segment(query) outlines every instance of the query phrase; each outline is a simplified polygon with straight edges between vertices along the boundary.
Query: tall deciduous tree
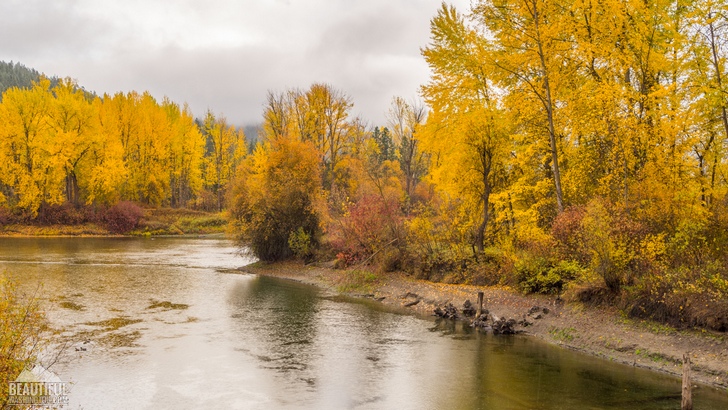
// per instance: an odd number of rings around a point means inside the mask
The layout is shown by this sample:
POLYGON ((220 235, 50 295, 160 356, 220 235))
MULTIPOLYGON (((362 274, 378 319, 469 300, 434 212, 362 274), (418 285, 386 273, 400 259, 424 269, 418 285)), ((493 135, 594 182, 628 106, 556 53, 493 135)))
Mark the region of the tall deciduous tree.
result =
POLYGON ((689 68, 692 96, 700 121, 695 130, 700 136, 694 147, 694 152, 697 158, 703 202, 712 207, 714 197, 725 195, 725 188, 720 188, 720 173, 725 161, 726 148, 728 141, 728 80, 726 76, 726 62, 728 58, 728 6, 725 2, 710 0, 695 1, 689 15, 689 44, 690 49, 689 68))
POLYGON ((180 108, 177 104, 165 99, 163 105, 172 128, 172 138, 170 142, 170 151, 168 165, 171 191, 170 196, 170 205, 174 207, 186 206, 201 190, 203 186, 202 170, 205 140, 200 132, 188 107, 180 108))
POLYGON ((419 132, 426 119, 426 108, 422 105, 408 103, 402 97, 394 97, 388 113, 388 126, 392 133, 394 142, 397 148, 398 157, 405 180, 405 191, 409 203, 413 195, 414 188, 426 171, 427 167, 426 155, 421 148, 419 132))
POLYGON ((59 171, 51 162, 51 129, 48 123, 51 107, 50 80, 41 78, 30 90, 13 88, 5 92, 0 111, 0 157, 0 171, 6 199, 14 206, 26 211, 35 216, 41 204, 45 202, 53 204, 63 202, 63 192, 59 183, 62 176, 59 171))
POLYGON ((99 136, 98 115, 90 97, 70 79, 64 79, 52 90, 55 97, 52 102, 48 121, 53 134, 51 150, 57 164, 63 169, 65 185, 64 189, 66 202, 79 206, 81 199, 79 184, 79 175, 92 148, 100 142, 99 136))
POLYGON ((224 117, 216 117, 208 111, 204 123, 204 129, 207 139, 205 161, 205 179, 207 187, 216 195, 218 211, 223 209, 226 191, 238 165, 242 160, 246 152, 245 136, 242 130, 230 125, 224 117))
POLYGON ((483 252, 486 229, 491 219, 491 196, 495 190, 503 188, 503 174, 510 150, 508 120, 494 98, 494 91, 489 75, 493 71, 481 54, 490 51, 486 40, 466 25, 464 19, 451 7, 443 6, 432 22, 432 42, 423 53, 434 74, 432 79, 422 90, 427 102, 433 110, 427 123, 427 130, 424 134, 424 146, 437 160, 432 163, 431 174, 437 186, 451 198, 457 198, 473 217, 470 222, 475 246, 479 252, 483 252))
POLYGON ((511 92, 509 102, 524 118, 526 122, 535 121, 534 133, 541 129, 545 131, 549 154, 558 212, 564 210, 564 200, 561 179, 560 153, 563 131, 558 128, 558 109, 561 93, 573 71, 569 64, 571 43, 567 35, 570 30, 569 22, 566 18, 567 3, 556 0, 481 0, 473 7, 473 13, 479 23, 483 25, 493 37, 494 50, 483 57, 500 72, 500 86, 505 87, 511 92))

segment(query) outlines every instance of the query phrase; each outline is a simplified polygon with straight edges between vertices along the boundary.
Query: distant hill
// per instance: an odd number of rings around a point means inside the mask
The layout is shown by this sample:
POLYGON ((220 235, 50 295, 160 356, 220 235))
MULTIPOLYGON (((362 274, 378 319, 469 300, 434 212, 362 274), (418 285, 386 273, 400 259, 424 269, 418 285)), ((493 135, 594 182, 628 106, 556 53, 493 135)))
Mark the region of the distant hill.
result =
MULTIPOLYGON (((2 95, 7 89, 15 87, 24 88, 30 88, 33 81, 37 81, 41 75, 37 70, 27 67, 19 63, 0 61, 0 99, 1 101, 2 95)), ((57 77, 51 77, 52 84, 53 83, 57 82, 57 77)))
MULTIPOLYGON (((6 90, 14 87, 23 88, 30 88, 33 82, 39 80, 41 75, 46 75, 51 81, 51 86, 55 86, 59 82, 59 77, 55 76, 50 77, 43 73, 19 63, 0 61, 0 103, 2 100, 2 95, 6 90)), ((258 139, 258 133, 262 124, 256 124, 254 125, 247 125, 242 127, 248 141, 253 145, 258 139)), ((79 88, 85 92, 89 98, 93 97, 97 95, 94 91, 89 91, 80 85, 79 88)))

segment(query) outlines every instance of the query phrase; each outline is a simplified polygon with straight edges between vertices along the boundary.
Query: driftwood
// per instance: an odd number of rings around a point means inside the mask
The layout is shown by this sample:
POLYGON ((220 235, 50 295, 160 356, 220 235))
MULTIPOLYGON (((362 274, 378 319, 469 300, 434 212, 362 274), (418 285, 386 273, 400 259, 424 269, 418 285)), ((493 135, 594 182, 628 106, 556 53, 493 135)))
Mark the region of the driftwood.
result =
POLYGON ((462 311, 463 315, 467 317, 474 317, 476 313, 476 309, 475 308, 470 301, 471 300, 466 300, 464 303, 462 311))
POLYGON ((518 332, 514 329, 517 323, 514 319, 499 318, 499 319, 493 321, 492 328, 494 334, 515 334, 518 332))
POLYGON ((434 314, 439 317, 453 320, 458 319, 459 315, 457 309, 451 304, 453 303, 448 303, 442 310, 439 306, 434 310, 434 314))
MULTIPOLYGON (((474 318, 471 323, 472 327, 478 328, 484 331, 491 331, 495 334, 509 335, 520 333, 516 328, 519 324, 524 327, 533 324, 526 320, 527 315, 523 315, 523 320, 519 322, 514 319, 498 318, 490 315, 488 310, 483 308, 483 292, 478 292, 478 304, 477 308, 467 299, 463 305, 461 314, 458 310, 451 302, 442 307, 436 307, 434 310, 434 315, 445 319, 456 320, 462 317, 474 318)), ((534 306, 528 312, 528 317, 532 319, 541 319, 543 315, 550 312, 548 308, 534 306)))

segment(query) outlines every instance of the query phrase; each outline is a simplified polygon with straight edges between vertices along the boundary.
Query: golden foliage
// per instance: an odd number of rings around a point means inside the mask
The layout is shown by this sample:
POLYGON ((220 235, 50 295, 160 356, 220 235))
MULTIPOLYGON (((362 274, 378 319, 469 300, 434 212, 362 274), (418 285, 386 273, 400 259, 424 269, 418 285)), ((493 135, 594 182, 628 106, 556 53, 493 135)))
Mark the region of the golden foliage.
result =
MULTIPOLYGON (((206 181, 223 191, 238 162, 245 153, 244 135, 231 127, 225 131, 235 135, 220 142, 212 131, 204 137, 188 108, 179 106, 165 98, 160 104, 148 93, 120 93, 98 97, 86 92, 70 79, 62 79, 53 87, 48 79, 43 78, 28 89, 13 88, 6 91, 0 104, 0 204, 35 217, 41 205, 70 204, 74 206, 86 204, 112 205, 122 200, 130 200, 155 206, 166 205, 177 207, 189 205, 202 190, 206 181), (208 135, 215 149, 205 153, 205 139, 208 135), (214 163, 214 172, 202 175, 206 163, 214 163)), ((215 122, 214 116, 208 114, 207 123, 215 122)))

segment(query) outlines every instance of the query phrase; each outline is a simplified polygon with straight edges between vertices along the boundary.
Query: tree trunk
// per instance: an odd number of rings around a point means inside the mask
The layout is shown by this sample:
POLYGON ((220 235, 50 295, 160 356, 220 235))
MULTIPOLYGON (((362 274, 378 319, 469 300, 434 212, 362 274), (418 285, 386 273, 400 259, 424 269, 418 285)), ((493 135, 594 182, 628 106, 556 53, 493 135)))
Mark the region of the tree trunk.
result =
MULTIPOLYGON (((476 239, 477 243, 477 247, 478 253, 483 253, 484 249, 485 233, 487 225, 489 221, 489 198, 491 190, 490 184, 486 182, 485 189, 483 196, 483 220, 478 229, 476 239)), ((487 177, 483 178, 487 180, 487 177)))
POLYGON ((66 201, 74 206, 78 205, 79 195, 79 191, 77 179, 75 172, 71 171, 67 173, 65 180, 66 184, 66 201))
MULTIPOLYGON (((709 23, 710 37, 710 43, 712 54, 712 62, 716 75, 716 82, 718 87, 722 92, 722 76, 719 62, 720 60, 718 54, 714 28, 712 21, 709 23)), ((725 104, 720 107, 721 111, 721 117, 725 133, 728 139, 728 113, 725 104)), ((710 13, 709 18, 713 19, 712 18, 712 13, 710 13)))
POLYGON ((481 164, 483 168, 482 172, 483 192, 482 198, 483 204, 483 218, 482 222, 478 228, 475 240, 476 240, 477 250, 479 254, 483 253, 484 249, 485 233, 487 225, 489 221, 489 199, 492 189, 489 177, 492 167, 492 152, 489 151, 487 147, 483 146, 479 148, 481 160, 481 164))
POLYGON ((539 53, 541 67, 543 74, 543 85, 545 94, 543 102, 546 110, 552 164, 551 164, 556 194, 558 214, 564 211, 563 196, 560 175, 560 170, 558 158, 557 134, 555 129, 554 118, 554 107, 551 87, 549 79, 549 71, 547 66, 540 33, 539 14, 535 7, 533 16, 537 35, 538 55, 539 53))

